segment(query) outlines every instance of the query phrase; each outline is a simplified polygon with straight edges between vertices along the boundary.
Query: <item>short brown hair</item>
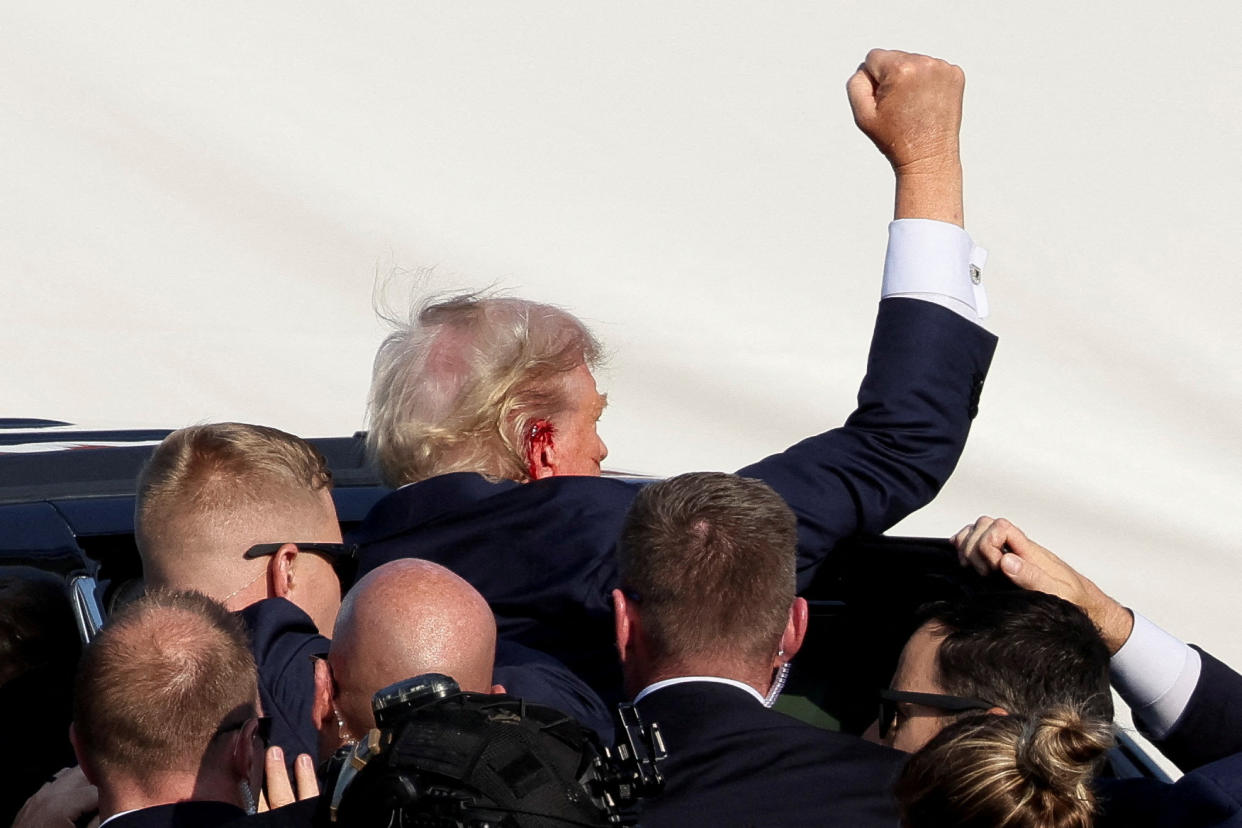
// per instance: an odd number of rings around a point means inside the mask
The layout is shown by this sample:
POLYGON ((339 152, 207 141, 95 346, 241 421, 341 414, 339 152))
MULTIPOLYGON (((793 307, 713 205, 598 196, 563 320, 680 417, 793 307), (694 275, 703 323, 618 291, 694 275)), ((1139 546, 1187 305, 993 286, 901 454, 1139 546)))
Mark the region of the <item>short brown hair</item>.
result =
MULTIPOLYGON (((331 488, 331 473, 322 454, 300 437, 270 427, 230 422, 185 427, 168 435, 155 450, 139 475, 135 511, 135 535, 147 578, 162 582, 165 567, 178 566, 192 570, 209 564, 206 560, 190 561, 193 529, 205 526, 221 526, 241 518, 275 520, 274 510, 302 507, 319 509, 319 492, 331 488)), ((217 549, 201 548, 204 559, 219 554, 217 549)), ((275 540, 299 541, 306 538, 271 538, 275 540)))
POLYGON ((648 485, 639 493, 627 517, 620 548, 620 574, 623 587, 640 610, 644 633, 657 659, 726 655, 748 659, 769 658, 778 646, 795 596, 796 519, 784 500, 764 482, 721 473, 689 473, 648 485))
POLYGON ((156 591, 136 600, 117 613, 84 652, 75 684, 74 728, 82 755, 101 777, 119 772, 129 778, 146 781, 154 773, 171 770, 196 770, 219 729, 255 715, 258 701, 257 672, 242 621, 200 593, 156 591))

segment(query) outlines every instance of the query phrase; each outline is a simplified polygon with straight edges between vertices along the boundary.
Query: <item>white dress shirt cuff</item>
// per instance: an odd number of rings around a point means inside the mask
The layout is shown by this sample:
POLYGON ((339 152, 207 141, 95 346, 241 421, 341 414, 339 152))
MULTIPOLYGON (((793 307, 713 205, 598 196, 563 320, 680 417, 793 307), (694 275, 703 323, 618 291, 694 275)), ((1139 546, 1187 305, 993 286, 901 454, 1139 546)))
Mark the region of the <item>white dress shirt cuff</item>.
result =
POLYGON ((1136 719, 1154 740, 1165 736, 1183 713, 1197 685, 1201 670, 1200 654, 1178 638, 1168 633, 1138 613, 1134 612, 1134 627, 1127 641, 1110 661, 1110 670, 1114 687, 1130 707, 1136 719))
POLYGON ((939 304, 976 323, 988 315, 987 297, 981 281, 981 274, 987 258, 987 251, 975 245, 965 230, 955 224, 925 219, 901 219, 890 222, 881 298, 898 297, 915 298, 939 304))

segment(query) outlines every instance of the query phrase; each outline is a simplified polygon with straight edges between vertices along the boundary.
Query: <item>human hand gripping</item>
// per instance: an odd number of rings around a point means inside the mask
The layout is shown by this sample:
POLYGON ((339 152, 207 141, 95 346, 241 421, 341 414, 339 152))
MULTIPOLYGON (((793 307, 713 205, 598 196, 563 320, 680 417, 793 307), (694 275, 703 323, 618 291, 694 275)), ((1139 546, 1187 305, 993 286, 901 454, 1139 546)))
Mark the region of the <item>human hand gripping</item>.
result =
POLYGON ((1115 654, 1130 636, 1134 622, 1132 612, 1104 593, 1097 585, 1067 564, 1049 550, 1031 540, 1017 527, 1007 520, 981 516, 977 521, 964 527, 952 539, 962 566, 970 566, 983 576, 999 569, 1017 586, 1058 596, 1074 604, 1084 611, 1097 627, 1111 654, 1115 654))
POLYGON ((963 226, 962 179, 959 144, 965 76, 960 67, 932 57, 898 51, 873 49, 847 83, 847 92, 855 122, 892 164, 897 181, 894 217, 934 219, 963 226))

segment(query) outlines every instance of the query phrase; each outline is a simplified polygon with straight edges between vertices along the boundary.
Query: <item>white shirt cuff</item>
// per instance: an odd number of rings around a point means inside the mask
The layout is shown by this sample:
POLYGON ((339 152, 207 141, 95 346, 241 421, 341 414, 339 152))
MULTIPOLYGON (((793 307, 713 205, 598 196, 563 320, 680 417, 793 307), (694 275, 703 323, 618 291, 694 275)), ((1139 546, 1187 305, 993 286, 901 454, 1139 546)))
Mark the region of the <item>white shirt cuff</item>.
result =
POLYGON ((1134 627, 1127 641, 1110 661, 1110 671, 1114 686, 1153 739, 1163 738, 1182 715, 1197 685, 1201 670, 1200 654, 1184 642, 1165 631, 1138 613, 1134 612, 1134 627))
POLYGON ((941 305, 976 323, 988 315, 987 297, 981 281, 981 273, 987 258, 987 251, 975 245, 965 230, 955 224, 925 219, 901 219, 890 222, 881 298, 898 297, 916 298, 941 305))

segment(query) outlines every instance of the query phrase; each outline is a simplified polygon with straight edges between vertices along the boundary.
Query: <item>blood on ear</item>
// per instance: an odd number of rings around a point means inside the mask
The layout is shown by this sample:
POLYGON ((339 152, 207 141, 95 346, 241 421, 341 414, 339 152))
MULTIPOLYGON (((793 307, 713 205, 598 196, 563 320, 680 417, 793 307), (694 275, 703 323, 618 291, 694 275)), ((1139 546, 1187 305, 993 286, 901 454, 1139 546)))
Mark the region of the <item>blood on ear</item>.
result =
POLYGON ((540 466, 540 461, 544 453, 553 443, 555 429, 552 423, 546 419, 540 419, 532 423, 527 434, 527 450, 528 470, 532 480, 537 479, 540 466))

